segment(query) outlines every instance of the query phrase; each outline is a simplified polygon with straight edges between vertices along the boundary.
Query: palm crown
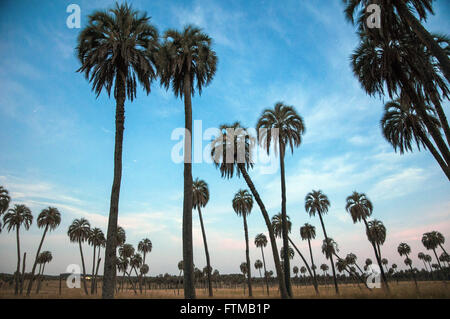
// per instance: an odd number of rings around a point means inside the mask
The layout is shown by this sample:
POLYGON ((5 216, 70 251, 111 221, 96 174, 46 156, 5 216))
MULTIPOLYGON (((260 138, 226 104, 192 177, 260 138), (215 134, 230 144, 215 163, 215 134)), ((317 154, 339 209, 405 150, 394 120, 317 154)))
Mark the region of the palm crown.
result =
POLYGON ((88 243, 93 246, 100 247, 105 245, 105 237, 103 232, 100 228, 94 227, 90 232, 88 239, 88 243))
POLYGON ((138 251, 143 253, 146 254, 151 252, 152 250, 152 243, 150 239, 146 238, 142 240, 138 243, 138 251))
POLYGON ((69 227, 68 231, 68 235, 70 239, 71 242, 83 242, 89 239, 89 237, 91 233, 90 223, 84 218, 79 218, 81 219, 75 219, 69 227))
POLYGON ((267 238, 264 234, 260 233, 255 237, 255 241, 254 242, 256 246, 256 247, 260 248, 261 247, 266 247, 267 245, 267 238))
POLYGON ((241 188, 235 195, 232 201, 232 204, 233 208, 237 215, 242 216, 250 214, 253 204, 253 198, 251 194, 246 190, 242 190, 241 188))
POLYGON ((28 230, 32 223, 33 217, 31 211, 28 207, 24 205, 20 205, 16 204, 13 208, 11 208, 4 214, 3 218, 4 226, 2 226, 7 228, 8 232, 12 229, 17 229, 22 225, 28 230))
POLYGON ((337 252, 335 251, 339 251, 337 243, 331 238, 327 237, 329 238, 323 240, 323 243, 321 249, 323 254, 325 254, 326 258, 329 259, 337 252))
MULTIPOLYGON (((272 217, 272 226, 275 237, 280 237, 281 239, 282 233, 282 216, 280 212, 272 217)), ((290 218, 287 214, 286 219, 287 226, 288 232, 289 233, 290 233, 292 225, 291 220, 290 222, 290 218)))
POLYGON ((406 255, 407 257, 410 254, 411 250, 410 246, 408 244, 404 243, 400 243, 397 249, 398 252, 400 256, 406 255))
POLYGON ((310 240, 315 238, 316 234, 315 227, 312 225, 308 223, 305 223, 304 226, 300 227, 300 233, 302 240, 310 240))
POLYGON ((47 209, 42 210, 37 219, 37 224, 39 228, 46 227, 48 226, 49 230, 53 230, 57 227, 58 227, 61 221, 61 215, 57 208, 51 207, 45 208, 47 209))
POLYGON ((373 208, 372 202, 370 201, 364 193, 359 193, 354 191, 352 195, 348 196, 346 200, 346 209, 350 214, 354 223, 359 221, 364 220, 372 214, 373 208))
POLYGON ((433 232, 428 232, 423 234, 423 236, 421 240, 426 249, 436 249, 440 244, 444 244, 445 240, 444 236, 439 232, 435 231, 431 231, 433 232))
POLYGON ((313 190, 313 191, 307 194, 305 200, 305 209, 309 214, 311 216, 315 216, 316 213, 321 214, 327 213, 329 208, 330 204, 328 197, 324 194, 323 194, 321 190, 315 191, 317 190, 313 190))
POLYGON ((205 207, 209 200, 209 191, 208 186, 206 182, 197 178, 193 181, 193 208, 201 207, 205 207))
POLYGON ((373 220, 368 222, 368 227, 366 231, 367 236, 369 241, 374 242, 380 245, 384 244, 386 237, 386 229, 384 225, 381 221, 375 219, 373 220))
POLYGON ((9 207, 10 199, 9 192, 2 186, 0 186, 0 216, 7 211, 8 207, 9 207))

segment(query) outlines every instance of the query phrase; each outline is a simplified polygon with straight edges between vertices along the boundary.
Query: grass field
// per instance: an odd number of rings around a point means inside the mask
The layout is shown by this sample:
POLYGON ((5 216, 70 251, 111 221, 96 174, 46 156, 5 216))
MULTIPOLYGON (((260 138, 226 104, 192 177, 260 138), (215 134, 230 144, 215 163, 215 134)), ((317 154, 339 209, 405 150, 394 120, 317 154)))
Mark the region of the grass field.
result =
MULTIPOLYGON (((295 298, 341 298, 346 299, 351 298, 366 299, 389 298, 419 298, 430 299, 443 298, 450 299, 450 283, 425 281, 425 282, 419 282, 419 291, 416 290, 413 282, 394 282, 390 283, 391 291, 390 295, 385 294, 382 289, 374 289, 370 291, 366 288, 348 284, 339 285, 341 292, 339 296, 335 295, 334 286, 319 286, 320 293, 319 297, 315 294, 313 286, 293 286, 293 291, 295 298)), ((83 289, 76 289, 62 288, 62 294, 59 296, 59 281, 55 280, 45 282, 42 286, 39 295, 33 294, 29 298, 53 299, 98 298, 102 297, 100 288, 97 295, 85 296, 83 289)), ((179 296, 177 290, 171 289, 159 289, 155 290, 148 290, 142 294, 136 294, 131 290, 120 292, 116 295, 116 298, 137 298, 160 299, 183 298, 183 293, 181 288, 179 296)), ((242 287, 235 289, 222 288, 220 289, 214 289, 214 298, 231 299, 229 298, 245 299, 249 297, 244 294, 242 287)), ((270 296, 267 295, 261 286, 253 286, 253 298, 279 298, 277 288, 273 287, 270 290, 270 296)), ((0 298, 28 298, 24 296, 15 296, 13 287, 3 288, 0 291, 0 298)), ((197 289, 197 299, 209 298, 205 289, 197 289)))

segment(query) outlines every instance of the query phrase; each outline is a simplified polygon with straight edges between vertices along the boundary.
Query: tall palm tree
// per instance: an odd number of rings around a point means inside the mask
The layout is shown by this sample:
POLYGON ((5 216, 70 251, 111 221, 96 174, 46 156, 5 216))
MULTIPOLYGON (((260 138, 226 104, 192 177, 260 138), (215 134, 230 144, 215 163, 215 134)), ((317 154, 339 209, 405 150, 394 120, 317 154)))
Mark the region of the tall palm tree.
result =
MULTIPOLYGON (((193 208, 198 210, 199 218, 202 232, 202 236, 204 245, 207 266, 207 270, 211 270, 210 259, 205 230, 201 210, 201 208, 206 206, 209 200, 209 193, 208 184, 204 181, 196 178, 193 183, 193 208)), ((213 292, 211 278, 211 273, 208 271, 207 276, 209 295, 211 297, 213 296, 213 292)))
POLYGON ((261 249, 262 258, 263 262, 264 271, 265 277, 264 275, 266 286, 268 296, 269 294, 270 296, 269 290, 269 286, 268 282, 266 266, 264 252, 263 247, 264 249, 267 245, 267 238, 264 234, 260 233, 255 238, 254 242, 256 247, 261 249))
MULTIPOLYGON (((428 48, 431 53, 439 62, 439 66, 447 80, 450 82, 450 61, 447 53, 439 44, 435 39, 423 26, 420 21, 422 20, 426 21, 427 13, 433 14, 432 0, 409 0, 401 1, 381 0, 377 3, 383 8, 383 12, 381 16, 381 33, 388 39, 397 38, 399 32, 404 33, 409 33, 413 32, 421 43, 428 48), (418 15, 419 19, 414 15, 412 8, 418 15)), ((346 18, 354 24, 355 23, 354 16, 360 17, 356 22, 361 30, 365 29, 365 22, 368 18, 367 13, 363 11, 368 5, 373 3, 373 1, 367 0, 343 0, 346 6, 345 12, 346 18)))
POLYGON ((96 255, 96 249, 99 248, 99 250, 101 246, 105 240, 104 234, 102 230, 98 228, 94 227, 91 231, 87 240, 89 245, 93 245, 93 261, 92 265, 91 286, 91 294, 94 294, 96 282, 95 269, 97 262, 96 256, 98 258, 100 257, 96 255))
MULTIPOLYGON (((450 171, 447 165, 430 140, 427 130, 423 121, 413 106, 409 102, 399 99, 385 103, 384 114, 381 123, 383 134, 386 139, 393 147, 396 152, 399 148, 400 155, 408 151, 412 152, 412 144, 414 141, 419 151, 421 146, 425 149, 429 150, 450 181, 450 171)), ((431 122, 437 127, 441 127, 439 120, 433 115, 434 109, 426 104, 426 111, 431 122)))
POLYGON ((270 218, 263 202, 255 186, 248 173, 248 169, 253 167, 252 152, 254 145, 254 138, 241 126, 238 121, 231 125, 220 125, 221 134, 211 143, 211 155, 214 164, 220 171, 223 178, 232 178, 236 172, 238 178, 242 174, 246 183, 259 207, 264 219, 268 232, 272 250, 273 257, 279 285, 280 296, 284 299, 288 297, 275 237, 270 218))
MULTIPOLYGON (((368 95, 384 95, 386 90, 390 99, 400 96, 404 100, 408 100, 414 107, 423 122, 441 154, 444 161, 448 164, 450 160, 450 150, 443 138, 440 130, 430 118, 426 105, 427 101, 433 99, 441 99, 441 90, 444 96, 448 96, 449 91, 445 82, 439 77, 439 73, 417 45, 417 40, 410 35, 402 35, 402 38, 395 41, 378 40, 371 37, 365 33, 360 34, 361 42, 351 56, 353 72, 368 95)), ((443 118, 440 125, 443 125, 443 118)), ((450 168, 447 166, 446 171, 450 168)))
POLYGON ((83 253, 82 247, 82 243, 88 240, 91 232, 90 224, 84 217, 79 219, 75 219, 70 226, 67 233, 69 237, 71 242, 78 243, 79 245, 83 271, 83 281, 84 289, 87 296, 88 292, 86 282, 86 271, 83 253))
POLYGON ((183 242, 184 276, 185 298, 195 298, 195 292, 193 278, 192 218, 192 151, 192 109, 191 96, 194 96, 196 86, 200 96, 204 86, 207 86, 212 80, 215 74, 218 61, 216 54, 212 49, 212 39, 198 28, 188 24, 181 32, 170 29, 165 32, 162 46, 158 56, 159 58, 158 63, 160 67, 160 73, 161 84, 167 89, 172 86, 173 93, 177 97, 184 98, 185 118, 185 127, 186 137, 184 141, 184 188, 183 211, 183 242))
POLYGON ((60 225, 61 219, 61 215, 58 209, 53 207, 49 207, 42 210, 37 219, 37 224, 39 228, 44 228, 44 230, 36 255, 34 263, 32 269, 27 289, 27 296, 29 296, 31 292, 32 286, 35 279, 34 276, 37 264, 37 259, 39 255, 46 235, 49 230, 51 231, 55 229, 60 225))
MULTIPOLYGON (((272 217, 272 227, 276 237, 282 237, 282 215, 283 214, 279 213, 272 217)), ((305 258, 298 248, 289 236, 288 237, 289 243, 292 245, 299 255, 306 267, 308 271, 311 278, 313 277, 313 274, 309 265, 305 258)), ((290 218, 287 214, 287 217, 288 235, 291 231, 292 223, 290 222, 290 218)), ((317 294, 319 293, 317 284, 314 280, 313 285, 317 294)), ((282 260, 284 260, 284 258, 282 255, 282 260)))
MULTIPOLYGON (((284 160, 286 148, 288 145, 293 153, 294 147, 299 147, 301 143, 303 134, 305 130, 305 126, 302 117, 298 115, 294 107, 286 105, 278 101, 272 109, 265 109, 259 119, 256 125, 258 140, 263 148, 269 153, 271 144, 273 143, 276 151, 279 151, 281 184, 281 192, 282 234, 283 244, 286 248, 289 244, 286 217, 286 192, 285 169, 284 160)), ((289 259, 286 254, 284 257, 284 271, 286 286, 289 295, 292 297, 292 289, 290 281, 290 268, 289 259)))
POLYGON ((383 245, 386 239, 386 229, 384 225, 381 221, 380 221, 376 219, 367 222, 368 226, 368 228, 366 232, 367 237, 370 242, 374 242, 377 247, 378 257, 381 258, 381 251, 380 246, 383 245))
MULTIPOLYGON (((327 196, 320 190, 314 190, 307 194, 305 198, 305 209, 307 213, 311 216, 315 216, 317 214, 319 217, 326 242, 328 242, 328 238, 324 224, 322 215, 327 213, 330 205, 330 202, 327 196)), ((330 259, 333 274, 335 289, 336 293, 339 294, 339 289, 338 287, 333 257, 331 254, 330 259)))
POLYGON ((421 240, 423 245, 424 245, 427 250, 433 250, 433 252, 435 256, 438 263, 440 269, 442 270, 442 267, 439 260, 436 250, 436 249, 439 245, 444 252, 446 252, 445 251, 442 245, 445 241, 444 237, 441 233, 436 231, 431 231, 433 232, 428 232, 423 234, 422 240, 421 240))
POLYGON ((132 9, 128 4, 120 4, 116 3, 115 7, 106 11, 97 11, 90 15, 88 24, 80 33, 76 50, 81 66, 77 71, 84 74, 86 78, 92 83, 92 90, 99 96, 104 88, 109 96, 112 89, 116 101, 114 167, 114 174, 111 195, 104 268, 103 298, 114 298, 116 268, 115 264, 117 243, 116 238, 120 189, 122 172, 122 151, 125 114, 124 104, 127 97, 131 102, 135 98, 138 82, 142 85, 147 94, 150 93, 150 85, 156 75, 155 54, 158 47, 158 33, 156 28, 149 23, 150 17, 132 9))
MULTIPOLYGON (((301 228, 300 226, 300 235, 302 239, 303 240, 307 240, 308 242, 309 249, 311 261, 311 265, 314 266, 314 262, 311 245, 311 240, 316 238, 316 234, 315 227, 309 223, 305 223, 301 228)), ((313 279, 317 286, 317 280, 315 271, 315 267, 312 267, 313 275, 314 275, 313 279)))
MULTIPOLYGON (((236 214, 243 217, 244 231, 245 235, 246 249, 246 264, 251 265, 250 261, 249 252, 248 228, 247 225, 247 217, 251 212, 253 205, 253 198, 249 191, 240 189, 235 195, 232 201, 233 208, 236 214)), ((249 297, 252 297, 251 274, 251 267, 247 267, 247 274, 249 297)))
POLYGON ((406 256, 405 263, 405 265, 409 266, 415 283, 416 288, 418 287, 417 284, 416 278, 412 267, 412 261, 409 257, 410 252, 411 254, 411 249, 409 245, 405 243, 400 243, 397 249, 398 252, 400 256, 406 256))
POLYGON ((389 291, 389 287, 381 262, 381 258, 377 249, 377 243, 381 243, 384 242, 383 236, 380 234, 382 230, 381 226, 372 228, 372 232, 367 218, 370 217, 373 211, 373 205, 369 198, 363 193, 359 193, 355 191, 351 195, 347 197, 346 202, 346 209, 350 214, 354 223, 358 222, 363 221, 366 229, 366 233, 369 241, 372 244, 377 262, 381 272, 382 279, 387 291, 389 291))
POLYGON ((143 254, 143 264, 145 264, 146 259, 146 255, 152 251, 152 243, 150 239, 146 238, 142 240, 138 243, 138 245, 137 250, 143 254))
POLYGON ((46 264, 51 262, 53 258, 52 253, 49 251, 45 251, 41 253, 40 253, 38 257, 40 256, 39 261, 42 266, 40 270, 38 283, 37 284, 37 288, 36 293, 38 294, 40 290, 41 285, 46 264))
POLYGON ((18 258, 17 261, 17 265, 15 277, 15 295, 18 295, 19 291, 19 285, 23 285, 19 282, 20 280, 20 266, 21 262, 20 245, 20 238, 19 231, 21 226, 28 230, 32 224, 33 218, 31 210, 25 205, 20 205, 16 204, 13 208, 8 209, 8 211, 4 214, 3 219, 3 227, 6 227, 9 233, 12 230, 16 230, 16 234, 17 254, 18 258))

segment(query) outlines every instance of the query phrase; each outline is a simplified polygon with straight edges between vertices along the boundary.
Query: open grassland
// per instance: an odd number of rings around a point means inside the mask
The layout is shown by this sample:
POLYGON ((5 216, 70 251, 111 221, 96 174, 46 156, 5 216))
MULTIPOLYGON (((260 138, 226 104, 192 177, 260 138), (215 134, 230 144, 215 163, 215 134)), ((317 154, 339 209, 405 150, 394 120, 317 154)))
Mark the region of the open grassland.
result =
MULTIPOLYGON (((419 298, 423 299, 450 298, 450 283, 425 281, 427 282, 419 282, 419 288, 417 292, 413 282, 392 282, 390 285, 392 294, 388 295, 381 289, 374 289, 370 291, 365 287, 347 284, 340 285, 341 292, 339 296, 335 295, 334 286, 319 286, 320 295, 316 296, 313 286, 293 286, 293 291, 295 298, 336 298, 349 299, 353 298, 362 299, 395 298, 405 298, 412 299, 419 298)), ((31 297, 19 296, 15 296, 13 287, 9 287, 0 289, 0 298, 26 298, 49 299, 75 299, 79 298, 86 299, 92 299, 101 298, 101 290, 100 288, 97 295, 85 295, 83 289, 70 289, 63 286, 61 295, 59 295, 59 281, 45 281, 39 294, 32 294, 31 297)), ((156 299, 164 299, 183 298, 183 292, 181 288, 178 295, 178 289, 157 289, 135 294, 133 290, 127 290, 116 294, 116 298, 123 299, 131 298, 156 299)), ((225 299, 237 298, 238 299, 247 299, 248 297, 244 292, 242 286, 236 289, 224 288, 214 289, 214 298, 225 299)), ((267 296, 266 291, 260 286, 255 286, 253 289, 254 298, 279 298, 278 288, 274 287, 270 288, 270 296, 267 296)), ((209 298, 206 289, 197 289, 197 299, 209 298)))

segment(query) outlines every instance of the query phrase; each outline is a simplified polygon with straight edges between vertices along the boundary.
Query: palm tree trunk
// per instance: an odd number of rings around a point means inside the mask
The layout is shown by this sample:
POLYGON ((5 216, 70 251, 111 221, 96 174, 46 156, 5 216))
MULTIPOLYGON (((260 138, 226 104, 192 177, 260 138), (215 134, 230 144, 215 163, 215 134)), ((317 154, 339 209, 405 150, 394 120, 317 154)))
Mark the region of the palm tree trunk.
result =
POLYGON ((116 251, 117 245, 116 240, 117 234, 118 212, 119 201, 122 171, 122 158, 123 138, 125 115, 124 102, 125 104, 125 80, 117 76, 116 81, 117 95, 116 99, 115 136, 114 165, 114 172, 110 203, 110 209, 108 223, 107 236, 105 252, 102 298, 105 299, 113 299, 115 291, 116 269, 115 261, 116 257, 116 251))
POLYGON ((430 152, 438 163, 442 170, 449 180, 450 180, 450 169, 432 143, 426 135, 424 134, 419 130, 419 133, 418 131, 420 137, 423 141, 430 152))
POLYGON ((274 262, 277 274, 277 278, 279 283, 279 289, 281 298, 284 299, 289 298, 286 288, 285 283, 278 252, 277 246, 270 219, 266 209, 251 179, 247 172, 244 164, 238 164, 239 169, 241 172, 258 205, 259 206, 267 227, 269 234, 270 241, 271 245, 274 262))
POLYGON ((435 257, 439 266, 439 267, 442 271, 443 269, 440 262, 437 254, 435 249, 433 249, 433 251, 435 255, 435 257))
POLYGON ((213 296, 213 292, 211 280, 211 276, 210 272, 211 272, 210 262, 210 258, 207 243, 206 234, 203 222, 200 205, 199 207, 198 205, 198 210, 201 227, 204 245, 207 267, 207 278, 208 284, 209 296, 211 297, 213 296))
POLYGON ((445 52, 433 38, 431 34, 424 28, 420 22, 411 12, 406 5, 404 1, 395 1, 395 5, 397 9, 399 14, 407 23, 413 31, 425 46, 429 49, 432 54, 439 62, 442 72, 446 78, 449 83, 450 81, 450 60, 445 52))
POLYGON ((92 267, 91 284, 91 294, 94 294, 95 284, 95 283, 94 279, 95 275, 96 255, 96 246, 94 243, 93 260, 92 267))
POLYGON ((97 294, 97 277, 100 264, 101 260, 101 258, 98 258, 97 263, 94 279, 95 294, 96 292, 97 294))
MULTIPOLYGON (((308 237, 308 243, 310 255, 311 261, 311 266, 313 274, 313 278, 314 284, 318 288, 317 279, 314 264, 312 250, 310 240, 308 237)), ((316 292, 319 293, 317 288, 317 289, 316 292)))
POLYGON ((442 245, 443 244, 439 244, 440 247, 446 255, 448 255, 446 251, 442 245))
POLYGON ((243 217, 244 229, 246 245, 246 253, 247 271, 247 275, 248 287, 249 297, 252 297, 252 293, 251 276, 251 266, 249 254, 249 248, 248 231, 246 218, 246 214, 244 213, 243 212, 243 217))
POLYGON ((34 279, 34 274, 36 269, 37 263, 37 259, 40 253, 44 240, 45 237, 48 230, 48 225, 46 225, 44 232, 39 245, 38 248, 33 265, 30 277, 30 281, 29 281, 27 289, 27 294, 25 295, 29 296, 31 291, 34 279))
POLYGON ((38 281, 37 284, 36 293, 38 293, 38 288, 40 284, 42 273, 42 264, 39 264, 39 270, 37 276, 38 281))
POLYGON ((40 275, 39 282, 38 281, 37 287, 36 294, 38 294, 40 290, 41 284, 43 280, 43 274, 45 270, 45 267, 46 263, 44 263, 42 269, 42 271, 40 275))
POLYGON ((192 113, 190 76, 187 71, 184 77, 184 95, 185 117, 185 128, 184 151, 184 187, 183 210, 183 224, 182 228, 183 238, 183 255, 184 277, 184 297, 187 299, 195 299, 196 295, 194 283, 193 248, 192 231, 192 163, 192 113))
MULTIPOLYGON (((373 247, 375 254, 376 260, 381 272, 381 276, 386 288, 386 291, 389 292, 389 287, 386 276, 385 275, 384 270, 382 265, 381 260, 379 256, 377 251, 376 244, 372 241, 370 241, 373 247)), ((366 219, 364 217, 363 219, 366 229, 367 234, 368 233, 369 227, 366 219)))
POLYGON ((26 253, 23 254, 22 269, 22 274, 20 282, 20 295, 22 295, 23 291, 23 289, 25 278, 26 260, 26 253))
POLYGON ((282 238, 284 250, 283 249, 284 271, 284 275, 286 288, 289 296, 292 297, 292 290, 290 278, 290 262, 288 253, 288 249, 289 245, 287 220, 286 205, 286 191, 285 174, 284 155, 285 147, 279 135, 280 163, 281 187, 281 192, 282 198, 281 202, 282 224, 282 238))
MULTIPOLYGON (((82 249, 81 240, 79 240, 79 246, 82 263, 83 273, 83 282, 84 288, 86 295, 89 295, 87 288, 86 281, 86 273, 84 259, 83 253, 82 249)), ((44 265, 45 267, 45 264, 44 265)))
POLYGON ((266 266, 264 253, 263 248, 263 246, 261 246, 262 258, 263 259, 264 271, 265 276, 264 276, 266 284, 267 292, 268 297, 270 295, 269 290, 269 286, 268 282, 266 266))
MULTIPOLYGON (((334 282, 336 294, 339 294, 339 290, 337 282, 336 274, 335 269, 333 258, 332 254, 330 257, 330 258, 333 275, 334 282)), ((324 234, 326 242, 328 243, 328 237, 325 228, 324 223, 320 212, 318 215, 320 215, 319 216, 321 224, 324 234)))
POLYGON ((19 290, 20 272, 20 265, 21 261, 20 250, 20 240, 19 231, 20 225, 17 225, 16 230, 16 234, 17 252, 18 259, 17 263, 17 267, 15 277, 15 289, 14 294, 17 295, 18 295, 19 290))
MULTIPOLYGON (((289 241, 297 252, 303 261, 307 269, 310 276, 313 277, 313 274, 306 260, 302 254, 292 240, 288 236, 289 241)), ((316 294, 319 294, 318 287, 317 288, 317 284, 314 280, 314 284, 313 285, 315 289, 316 294)))

